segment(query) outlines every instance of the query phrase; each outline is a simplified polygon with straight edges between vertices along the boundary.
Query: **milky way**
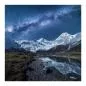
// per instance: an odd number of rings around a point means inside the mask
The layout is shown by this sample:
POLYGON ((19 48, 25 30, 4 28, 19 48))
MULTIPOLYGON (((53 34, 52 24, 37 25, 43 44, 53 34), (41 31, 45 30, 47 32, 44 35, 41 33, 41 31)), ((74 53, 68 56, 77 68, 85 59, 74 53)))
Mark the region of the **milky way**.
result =
POLYGON ((57 36, 63 32, 68 32, 72 34, 77 33, 75 32, 80 32, 81 26, 81 11, 80 6, 55 6, 57 5, 53 6, 41 6, 43 5, 37 6, 33 6, 35 5, 29 6, 30 5, 26 6, 10 6, 6 5, 5 10, 6 11, 5 15, 6 19, 5 23, 6 31, 6 37, 10 37, 12 39, 22 39, 35 40, 42 37, 48 39, 52 40, 53 39, 57 37, 57 36))

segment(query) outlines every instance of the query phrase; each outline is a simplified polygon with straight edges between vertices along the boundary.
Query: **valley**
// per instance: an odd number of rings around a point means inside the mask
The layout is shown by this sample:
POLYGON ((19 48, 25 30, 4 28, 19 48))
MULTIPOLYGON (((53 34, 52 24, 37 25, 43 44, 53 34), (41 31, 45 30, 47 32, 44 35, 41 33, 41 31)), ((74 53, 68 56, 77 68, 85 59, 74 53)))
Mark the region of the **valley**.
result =
POLYGON ((81 57, 79 52, 75 52, 63 53, 42 53, 44 52, 38 53, 24 52, 20 51, 22 52, 17 51, 13 52, 15 51, 6 51, 5 60, 5 80, 8 81, 47 81, 45 80, 49 81, 53 81, 51 80, 58 81, 76 81, 74 80, 80 81, 81 79, 81 73, 79 72, 81 72, 80 68, 81 70, 81 57), (69 72, 66 75, 63 73, 69 72), (77 72, 77 73, 74 73, 73 70, 77 72), (74 67, 75 65, 76 67, 76 68, 74 67), (70 70, 71 68, 71 72, 70 70), (78 72, 79 74, 77 74, 78 72), (66 68, 68 69, 65 69, 66 68), (78 68, 80 69, 77 69, 78 68))

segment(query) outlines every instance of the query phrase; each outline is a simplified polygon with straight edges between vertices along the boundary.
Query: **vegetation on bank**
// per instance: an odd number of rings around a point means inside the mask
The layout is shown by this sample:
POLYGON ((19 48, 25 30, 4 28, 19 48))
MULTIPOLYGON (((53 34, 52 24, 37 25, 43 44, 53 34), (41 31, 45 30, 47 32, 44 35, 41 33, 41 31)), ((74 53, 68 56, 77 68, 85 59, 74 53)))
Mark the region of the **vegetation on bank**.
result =
POLYGON ((32 57, 33 59, 34 54, 30 52, 29 53, 25 52, 27 53, 23 52, 5 52, 5 80, 8 81, 25 81, 26 79, 25 71, 26 69, 26 63, 31 61, 32 57))

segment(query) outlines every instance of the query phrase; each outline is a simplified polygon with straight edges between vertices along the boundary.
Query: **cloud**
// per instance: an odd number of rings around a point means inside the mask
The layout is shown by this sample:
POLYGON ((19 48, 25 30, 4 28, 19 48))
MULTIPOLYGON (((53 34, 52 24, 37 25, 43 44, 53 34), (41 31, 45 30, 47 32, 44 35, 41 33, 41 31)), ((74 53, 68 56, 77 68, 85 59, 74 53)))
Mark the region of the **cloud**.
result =
POLYGON ((15 34, 15 36, 19 35, 18 36, 20 35, 21 37, 25 35, 29 35, 27 34, 33 31, 36 31, 41 29, 45 29, 45 27, 49 27, 50 25, 54 24, 54 22, 58 25, 60 21, 61 23, 61 19, 59 19, 59 17, 63 17, 67 15, 70 15, 71 12, 76 11, 78 11, 76 10, 78 9, 73 6, 68 7, 70 6, 66 7, 68 6, 64 7, 66 6, 62 7, 56 10, 50 11, 44 13, 33 17, 23 19, 25 20, 21 22, 19 22, 19 24, 14 27, 13 25, 7 27, 6 30, 8 32, 15 34))
POLYGON ((13 32, 13 29, 14 31, 12 24, 11 26, 9 26, 6 28, 6 32, 13 32))

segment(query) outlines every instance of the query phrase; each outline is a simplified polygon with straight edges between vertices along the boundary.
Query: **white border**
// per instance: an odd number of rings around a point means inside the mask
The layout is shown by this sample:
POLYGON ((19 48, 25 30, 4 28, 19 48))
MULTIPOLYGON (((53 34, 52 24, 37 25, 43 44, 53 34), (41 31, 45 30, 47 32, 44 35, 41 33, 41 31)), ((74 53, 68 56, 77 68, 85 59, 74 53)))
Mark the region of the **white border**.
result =
POLYGON ((61 86, 65 86, 63 85, 68 86, 86 86, 86 81, 85 83, 86 79, 86 53, 85 55, 86 49, 86 4, 85 0, 0 0, 0 86, 37 86, 35 85, 40 86, 48 86, 46 85, 53 86, 58 86, 56 85, 61 86), (44 81, 40 82, 42 81, 38 82, 32 82, 34 81, 30 82, 31 81, 23 82, 5 82, 4 79, 5 76, 4 75, 5 67, 4 69, 5 65, 4 67, 5 60, 4 57, 5 59, 4 51, 4 47, 5 49, 4 44, 4 40, 5 42, 4 37, 5 39, 4 35, 5 35, 4 33, 5 29, 4 24, 5 26, 5 18, 4 5, 5 5, 8 4, 15 4, 20 5, 18 4, 22 5, 23 3, 23 5, 40 4, 38 5, 43 4, 47 4, 45 5, 49 4, 62 5, 82 5, 82 81, 80 82, 72 82, 74 81, 70 82, 64 81, 65 82, 59 81, 61 82, 57 81, 45 82, 44 81))

